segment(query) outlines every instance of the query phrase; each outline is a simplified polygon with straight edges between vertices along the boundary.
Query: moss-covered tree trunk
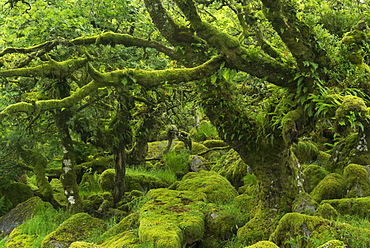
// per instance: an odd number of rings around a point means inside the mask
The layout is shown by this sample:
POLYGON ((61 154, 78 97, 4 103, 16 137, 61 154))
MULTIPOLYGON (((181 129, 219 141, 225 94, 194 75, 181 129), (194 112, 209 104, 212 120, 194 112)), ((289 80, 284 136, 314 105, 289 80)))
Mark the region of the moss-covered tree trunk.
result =
POLYGON ((132 131, 130 126, 131 116, 130 110, 133 106, 132 99, 123 93, 118 96, 118 105, 115 118, 112 121, 111 125, 112 129, 113 147, 112 152, 113 150, 115 165, 115 170, 114 187, 113 194, 114 202, 117 203, 120 201, 126 190, 125 175, 126 171, 126 167, 128 156, 127 150, 132 141, 132 131))
POLYGON ((263 209, 273 209, 284 212, 288 211, 295 197, 303 190, 299 173, 299 164, 290 150, 290 143, 285 141, 282 136, 281 131, 277 130, 275 133, 270 130, 266 132, 275 136, 273 141, 269 142, 263 137, 264 133, 262 130, 269 129, 268 119, 263 123, 256 122, 250 117, 251 113, 246 109, 232 93, 235 90, 230 83, 225 80, 217 79, 213 84, 210 80, 203 82, 199 82, 198 87, 205 112, 217 129, 221 137, 234 149, 239 153, 241 157, 251 168, 257 179, 259 190, 259 200, 263 209), (260 125, 265 125, 264 129, 260 125))
POLYGON ((134 146, 128 157, 128 164, 133 165, 139 165, 144 163, 148 153, 148 143, 152 132, 156 124, 156 118, 153 114, 152 111, 153 112, 152 108, 148 107, 147 107, 144 114, 143 115, 143 119, 141 124, 136 133, 135 137, 136 141, 134 146))
MULTIPOLYGON (((71 119, 72 113, 68 108, 63 110, 56 110, 54 115, 55 121, 61 141, 63 148, 62 169, 62 173, 60 177, 61 182, 63 186, 65 196, 67 200, 67 208, 70 212, 74 213, 82 211, 82 202, 79 193, 79 188, 77 182, 77 178, 75 170, 76 161, 75 154, 72 137, 71 137, 69 129, 67 122, 71 119)), ((70 94, 70 90, 68 85, 65 80, 60 80, 56 85, 57 94, 61 98, 68 97, 70 94)))

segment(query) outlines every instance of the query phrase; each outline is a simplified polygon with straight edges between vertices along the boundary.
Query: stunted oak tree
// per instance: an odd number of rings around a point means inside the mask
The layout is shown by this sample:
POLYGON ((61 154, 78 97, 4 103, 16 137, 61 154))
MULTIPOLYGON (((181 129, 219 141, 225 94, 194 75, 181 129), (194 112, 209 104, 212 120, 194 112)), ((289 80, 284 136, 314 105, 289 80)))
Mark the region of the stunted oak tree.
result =
MULTIPOLYGON (((94 92, 104 87, 116 88, 119 92, 130 91, 135 84, 147 90, 166 85, 195 82, 202 107, 222 138, 233 148, 250 167, 257 179, 259 190, 257 211, 245 228, 260 229, 261 239, 266 237, 277 215, 290 211, 293 200, 304 191, 301 167, 290 147, 301 137, 308 136, 325 128, 331 128, 337 136, 344 137, 349 133, 354 133, 353 147, 357 147, 359 143, 370 142, 367 107, 368 81, 367 48, 369 30, 366 23, 364 12, 368 6, 362 3, 352 3, 345 1, 339 7, 329 1, 320 1, 320 6, 316 3, 285 0, 238 1, 156 0, 145 0, 145 8, 151 19, 152 30, 158 30, 160 34, 154 37, 135 36, 139 24, 133 23, 129 30, 119 29, 99 34, 68 39, 57 39, 27 47, 7 47, 0 54, 29 54, 33 63, 24 63, 18 68, 0 70, 0 77, 31 77, 57 79, 68 78, 72 84, 83 71, 92 80, 84 85, 78 85, 70 95, 60 99, 37 100, 33 102, 17 102, 6 107, 0 114, 1 118, 23 112, 29 115, 52 110, 60 111, 70 108, 94 92), (122 46, 155 51, 176 62, 176 68, 141 69, 130 67, 113 69, 104 71, 96 54, 107 46, 115 47, 122 46), (56 61, 47 56, 47 61, 38 55, 55 53, 69 47, 87 47, 86 51, 69 54, 79 58, 71 58, 61 61, 56 61), (342 25, 345 32, 335 24, 334 11, 340 11, 349 21, 342 25), (349 8, 357 15, 345 16, 349 8), (255 85, 266 85, 263 90, 255 85)), ((126 148, 121 139, 115 148, 120 161, 126 159, 119 151, 126 148)), ((369 149, 360 149, 355 156, 366 156, 369 149)), ((130 108, 123 93, 120 102, 130 108)), ((118 116, 123 127, 126 116, 118 116)), ((117 199, 123 193, 117 190, 117 199)), ((332 160, 334 171, 337 162, 332 160)), ((347 157, 354 155, 348 152, 347 157)), ((150 56, 146 59, 150 64, 150 56)), ((118 17, 123 13, 117 12, 118 17)))

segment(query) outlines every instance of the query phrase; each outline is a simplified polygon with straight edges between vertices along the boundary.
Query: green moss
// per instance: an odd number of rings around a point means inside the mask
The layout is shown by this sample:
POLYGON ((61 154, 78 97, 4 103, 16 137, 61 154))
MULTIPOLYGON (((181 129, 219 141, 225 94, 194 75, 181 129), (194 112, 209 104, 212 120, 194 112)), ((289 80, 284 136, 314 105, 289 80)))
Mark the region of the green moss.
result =
POLYGON ((321 202, 322 200, 331 199, 338 199, 344 197, 346 191, 345 182, 340 174, 332 173, 327 175, 324 179, 320 181, 310 194, 313 200, 317 202, 321 202))
POLYGON ((68 219, 63 223, 54 231, 45 237, 42 243, 42 248, 50 248, 54 247, 58 245, 62 247, 63 246, 67 246, 76 241, 83 241, 93 237, 93 236, 97 234, 96 229, 101 230, 105 228, 105 224, 104 221, 96 218, 94 218, 85 213, 79 213, 74 215, 68 219))
POLYGON ((369 213, 370 205, 370 197, 364 197, 362 198, 352 198, 338 199, 326 200, 322 201, 322 204, 327 203, 331 205, 342 215, 356 215, 360 217, 361 218, 370 218, 370 211, 369 213))
POLYGON ((341 240, 350 247, 369 247, 370 243, 370 229, 366 228, 358 228, 344 223, 331 221, 318 216, 311 216, 295 213, 289 213, 282 217, 277 228, 271 236, 270 240, 282 248, 291 248, 293 244, 296 247, 315 248, 331 240, 341 240))
POLYGON ((205 205, 204 202, 206 197, 205 194, 199 192, 179 191, 164 189, 149 190, 148 195, 151 199, 140 208, 140 225, 138 230, 141 243, 152 242, 157 246, 162 247, 181 248, 186 244, 190 244, 201 239, 204 234, 204 215, 202 211, 205 205))
MULTIPOLYGON (((165 151, 165 150, 167 146, 167 140, 163 140, 165 141, 161 141, 149 142, 148 145, 148 155, 147 153, 148 158, 156 158, 162 155, 163 151, 165 151)), ((174 139, 172 146, 173 146, 180 142, 179 141, 175 141, 174 139)))
POLYGON ((281 122, 282 128, 282 133, 285 143, 289 145, 290 144, 294 143, 298 137, 296 122, 301 118, 302 114, 302 110, 301 109, 297 109, 287 113, 284 117, 281 122))
POLYGON ((234 198, 233 203, 237 206, 240 211, 249 216, 249 214, 255 205, 256 199, 256 194, 240 194, 234 198))
POLYGON ((313 214, 317 208, 318 205, 317 202, 312 199, 308 193, 304 192, 299 195, 296 198, 293 202, 292 206, 292 210, 295 212, 297 212, 305 214, 313 214))
POLYGON ((357 197, 361 197, 370 195, 370 183, 369 174, 365 168, 364 166, 356 164, 350 164, 344 168, 344 170, 343 174, 347 189, 347 193, 346 197, 349 198, 357 197))
POLYGON ((214 167, 213 170, 217 171, 221 175, 227 178, 232 185, 237 188, 241 187, 244 184, 243 179, 248 173, 250 169, 248 165, 243 161, 237 152, 233 149, 232 149, 228 151, 226 155, 222 156, 214 167))
POLYGON ((302 214, 296 213, 288 213, 282 217, 275 231, 270 235, 270 240, 282 248, 288 248, 292 247, 288 241, 295 240, 295 247, 308 247, 312 248, 316 247, 313 242, 313 240, 318 238, 318 235, 323 233, 330 226, 330 221, 318 216, 310 216, 302 214))
POLYGON ((336 145, 331 154, 331 158, 329 163, 328 163, 323 167, 327 170, 331 172, 335 172, 342 173, 344 167, 351 163, 356 163, 356 157, 355 157, 358 152, 356 148, 358 141, 358 135, 357 133, 353 133, 351 134, 350 134, 346 137, 340 140, 338 144, 336 145))
POLYGON ((107 169, 100 175, 99 179, 99 183, 103 191, 106 191, 113 192, 114 186, 115 169, 107 169))
POLYGON ((197 172, 191 172, 187 174, 183 177, 182 181, 179 182, 177 186, 177 190, 187 190, 195 192, 201 192, 207 194, 207 202, 218 203, 226 203, 232 200, 238 195, 236 189, 232 186, 228 180, 217 173, 212 171, 207 171, 201 170, 197 172))
POLYGON ((293 151, 297 158, 301 164, 305 164, 310 163, 316 161, 319 154, 319 152, 318 148, 313 142, 308 140, 309 141, 299 141, 298 143, 294 144, 293 145, 293 151))
POLYGON ((332 220, 336 220, 338 217, 338 211, 334 208, 328 203, 322 203, 318 208, 315 213, 315 216, 320 216, 326 219, 332 220))
POLYGON ((306 192, 310 193, 317 185, 323 179, 330 173, 323 168, 323 167, 316 165, 309 165, 303 170, 304 178, 305 178, 304 183, 304 187, 306 191, 306 192))
POLYGON ((253 218, 247 222, 244 226, 238 229, 237 234, 238 239, 241 243, 246 244, 253 244, 259 241, 264 240, 268 240, 270 235, 275 229, 278 222, 276 215, 276 210, 270 209, 262 210, 259 205, 255 209, 258 209, 256 213, 254 213, 253 218))
POLYGON ((248 215, 241 213, 241 211, 232 205, 215 206, 214 204, 211 204, 212 207, 206 215, 206 235, 214 237, 220 240, 225 240, 229 239, 234 236, 237 232, 238 227, 245 225, 248 219, 248 215))
POLYGON ((335 113, 335 121, 336 119, 335 127, 335 131, 345 137, 347 135, 353 130, 356 125, 355 121, 356 122, 366 122, 366 117, 368 112, 367 107, 363 99, 356 96, 348 95, 343 98, 342 103, 335 113))
POLYGON ((74 242, 68 247, 71 248, 102 248, 102 246, 94 244, 81 241, 76 241, 78 242, 74 242))
POLYGON ((268 241, 260 241, 255 244, 245 247, 246 248, 280 248, 277 245, 272 242, 268 241))
MULTIPOLYGON (((170 185, 165 181, 154 176, 149 175, 145 174, 127 172, 125 177, 126 183, 127 191, 140 190, 138 191, 146 192, 151 189, 154 188, 166 187, 170 185)), ((102 190, 106 191, 113 192, 114 184, 115 169, 107 169, 100 175, 99 180, 100 185, 102 190)))
MULTIPOLYGON (((107 248, 127 247, 142 247, 144 246, 140 246, 140 242, 138 236, 134 233, 136 232, 128 231, 124 231, 108 239, 101 244, 102 247, 107 248)), ((152 246, 146 246, 149 247, 154 247, 152 246)))
POLYGON ((31 190, 30 186, 27 185, 19 182, 12 182, 12 183, 0 187, 0 197, 4 197, 4 201, 7 203, 11 204, 13 208, 14 207, 18 205, 17 204, 21 203, 33 197, 34 195, 31 190))
MULTIPOLYGON (((200 143, 196 142, 192 142, 192 150, 191 154, 194 155, 201 154, 208 151, 209 149, 207 147, 200 143)), ((179 142, 178 144, 173 147, 173 150, 185 150, 185 146, 183 142, 179 142)))
POLYGON ((345 242, 338 240, 333 240, 329 241, 322 245, 316 248, 344 248, 348 247, 343 243, 345 242))
POLYGON ((330 154, 323 151, 319 151, 319 153, 317 157, 317 160, 316 161, 319 166, 323 166, 325 168, 326 165, 328 164, 331 157, 331 155, 330 154))
POLYGON ((133 229, 137 229, 139 225, 139 214, 138 212, 134 212, 127 216, 118 223, 108 230, 102 235, 102 240, 105 240, 109 238, 124 232, 127 231, 132 231, 133 229))
POLYGON ((143 174, 132 173, 127 172, 126 175, 125 179, 126 181, 127 191, 130 192, 134 190, 138 190, 142 192, 146 192, 150 190, 151 189, 164 187, 168 187, 169 185, 167 182, 154 176, 143 174))
POLYGON ((214 139, 210 140, 205 140, 202 144, 208 148, 223 147, 227 147, 228 145, 227 143, 222 140, 219 140, 214 139))
POLYGON ((346 45, 347 45, 350 52, 348 56, 348 58, 351 63, 356 65, 361 64, 364 62, 363 58, 364 52, 362 48, 363 44, 368 41, 368 39, 366 33, 362 31, 358 30, 353 30, 343 35, 342 43, 346 45))
POLYGON ((9 236, 7 241, 5 245, 5 247, 17 247, 28 248, 32 248, 33 244, 34 237, 32 237, 32 235, 25 234, 23 233, 21 228, 18 227, 14 229, 9 236))

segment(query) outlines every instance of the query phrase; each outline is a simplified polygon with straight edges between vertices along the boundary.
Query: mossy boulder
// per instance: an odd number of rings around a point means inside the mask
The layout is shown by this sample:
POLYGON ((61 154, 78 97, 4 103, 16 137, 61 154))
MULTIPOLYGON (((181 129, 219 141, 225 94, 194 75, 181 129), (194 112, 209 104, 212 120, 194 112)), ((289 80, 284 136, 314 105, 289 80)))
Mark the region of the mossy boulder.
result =
MULTIPOLYGON (((132 248, 137 247, 144 247, 146 246, 142 246, 138 237, 135 232, 131 231, 124 231, 113 236, 102 243, 101 246, 105 248, 109 248, 128 247, 132 248)), ((148 246, 151 247, 153 246, 148 246)))
POLYGON ((292 206, 292 210, 295 212, 306 214, 313 214, 316 210, 318 206, 317 202, 313 200, 309 194, 307 193, 301 193, 293 202, 292 206))
POLYGON ((306 192, 310 193, 317 185, 317 184, 329 174, 328 170, 327 172, 323 167, 317 165, 311 164, 304 168, 303 172, 304 176, 304 187, 306 191, 306 192))
POLYGON ((34 242, 34 237, 31 235, 23 233, 23 232, 20 227, 16 227, 10 234, 8 237, 8 239, 5 244, 5 246, 6 248, 11 247, 17 247, 28 248, 32 248, 33 240, 34 242))
POLYGON ((99 177, 99 181, 100 187, 101 187, 103 191, 113 192, 114 186, 115 169, 108 169, 104 171, 103 172, 99 177))
MULTIPOLYGON (((191 154, 194 155, 201 155, 209 150, 206 146, 200 143, 196 142, 192 142, 192 149, 191 154)), ((173 149, 175 151, 177 151, 186 150, 184 142, 180 142, 174 146, 173 149)))
POLYGON ((245 247, 246 248, 280 248, 277 245, 270 241, 260 241, 255 244, 245 247))
MULTIPOLYGON (((150 158, 157 158, 163 155, 163 151, 164 152, 166 148, 168 143, 167 140, 164 140, 162 141, 149 142, 148 145, 148 152, 147 157, 150 158)), ((172 147, 179 143, 179 141, 177 140, 173 140, 172 145, 172 147)))
POLYGON ((293 145, 293 151, 298 160, 301 164, 305 164, 310 163, 316 161, 319 154, 319 150, 317 146, 311 141, 307 140, 308 141, 299 141, 298 143, 294 144, 293 145))
POLYGON ((320 181, 310 194, 313 200, 314 200, 319 203, 323 200, 330 199, 339 199, 345 196, 346 191, 346 187, 345 182, 342 176, 338 174, 334 173, 332 173, 327 175, 324 179, 320 181))
POLYGON ((81 241, 75 241, 77 242, 73 242, 69 247, 70 248, 103 248, 103 246, 98 245, 94 244, 81 241))
POLYGON ((226 155, 222 156, 221 158, 214 167, 213 170, 217 171, 221 175, 227 178, 233 186, 237 188, 241 187, 244 183, 243 178, 249 173, 250 169, 248 165, 243 161, 237 152, 233 149, 232 149, 228 151, 226 155))
POLYGON ((206 215, 205 221, 206 223, 206 235, 214 237, 220 240, 225 240, 229 239, 237 233, 238 227, 244 226, 248 220, 248 215, 244 214, 236 207, 232 205, 217 206, 211 203, 211 208, 206 215))
POLYGON ((17 182, 12 182, 12 183, 5 185, 1 185, 0 188, 0 198, 4 196, 4 203, 9 205, 13 207, 17 206, 17 204, 21 203, 35 196, 32 191, 30 186, 27 185, 23 183, 17 182))
MULTIPOLYGON (((154 176, 149 175, 145 174, 127 172, 125 177, 126 183, 127 191, 139 190, 143 192, 146 192, 151 189, 155 188, 168 187, 169 185, 167 182, 154 176)), ((113 192, 114 184, 115 169, 107 169, 100 175, 99 180, 100 185, 102 190, 106 191, 113 192)))
POLYGON ((53 208, 51 204, 47 202, 43 202, 39 197, 33 197, 18 205, 9 212, 0 218, 0 234, 4 237, 10 234, 12 230, 29 218, 34 215, 41 211, 42 213, 45 209, 49 208, 53 208))
POLYGON ((345 242, 338 240, 333 240, 329 241, 322 245, 316 248, 344 248, 348 247, 343 243, 345 242))
POLYGON ((207 194, 207 202, 218 203, 226 203, 230 201, 235 198, 238 194, 236 190, 227 179, 222 176, 216 172, 212 171, 207 171, 201 170, 197 172, 191 172, 185 175, 181 181, 177 185, 177 190, 186 190, 196 192, 201 192, 207 194))
POLYGON ((344 168, 344 170, 343 174, 347 189, 347 193, 346 197, 349 198, 357 197, 361 197, 370 195, 370 181, 369 174, 365 167, 361 165, 355 164, 350 164, 344 168))
POLYGON ((54 247, 62 248, 66 248, 70 246, 73 242, 78 241, 83 241, 87 239, 92 237, 97 234, 97 230, 101 230, 105 229, 105 223, 103 220, 92 217, 86 213, 79 213, 74 215, 61 224, 57 229, 45 237, 42 243, 42 248, 56 248, 54 247))
POLYGON ((370 197, 364 197, 360 198, 349 198, 339 199, 325 200, 320 204, 324 204, 327 203, 331 205, 333 207, 342 215, 355 215, 360 217, 361 218, 370 218, 370 211, 369 213, 370 205, 370 197))
POLYGON ((213 139, 211 140, 205 140, 205 141, 201 143, 208 148, 223 147, 227 147, 228 145, 227 143, 222 140, 217 140, 213 139))
POLYGON ((314 215, 316 216, 320 216, 326 219, 332 220, 336 220, 338 217, 338 211, 332 206, 328 203, 322 203, 317 209, 314 215))
POLYGON ((130 173, 128 172, 125 177, 127 190, 129 192, 134 190, 138 190, 142 192, 146 192, 152 189, 166 187, 170 186, 169 185, 169 183, 168 183, 162 179, 157 178, 157 177, 145 174, 135 173, 130 173))
POLYGON ((238 239, 241 243, 246 244, 253 244, 259 241, 264 240, 268 240, 270 235, 275 229, 278 223, 278 219, 276 215, 276 210, 270 209, 266 209, 262 210, 260 206, 256 206, 257 210, 253 210, 253 217, 245 225, 238 229, 237 234, 238 239))
POLYGON ((133 229, 137 229, 139 225, 139 214, 138 212, 134 212, 124 218, 118 223, 105 232, 102 236, 102 240, 106 240, 109 238, 117 235, 127 231, 132 231, 133 229))
POLYGON ((324 167, 324 169, 329 162, 331 157, 332 156, 328 153, 323 151, 319 151, 319 153, 317 157, 316 163, 320 166, 324 167))
POLYGON ((325 232, 331 223, 330 221, 318 216, 311 216, 298 213, 288 213, 282 217, 275 231, 271 235, 269 240, 273 242, 281 248, 292 248, 291 242, 294 242, 296 247, 304 248, 306 247, 312 248, 316 247, 313 242, 313 240, 319 238, 318 235, 325 232))
POLYGON ((257 195, 255 194, 240 194, 233 199, 233 204, 244 214, 249 216, 249 214, 252 210, 253 208, 256 204, 256 199, 257 195))
POLYGON ((202 210, 205 206, 206 194, 199 192, 185 191, 181 191, 165 189, 153 189, 148 192, 147 196, 151 199, 141 207, 139 220, 140 224, 138 230, 139 238, 142 243, 150 242, 156 247, 182 248, 187 244, 191 244, 201 239, 204 235, 205 228, 204 225, 204 214, 202 210))
POLYGON ((297 213, 288 213, 282 217, 275 231, 270 235, 270 240, 276 244, 281 248, 291 248, 293 243, 296 247, 305 248, 315 248, 319 245, 323 245, 329 240, 341 240, 350 247, 370 247, 370 229, 366 228, 358 228, 345 223, 331 221, 318 216, 310 216, 297 213))

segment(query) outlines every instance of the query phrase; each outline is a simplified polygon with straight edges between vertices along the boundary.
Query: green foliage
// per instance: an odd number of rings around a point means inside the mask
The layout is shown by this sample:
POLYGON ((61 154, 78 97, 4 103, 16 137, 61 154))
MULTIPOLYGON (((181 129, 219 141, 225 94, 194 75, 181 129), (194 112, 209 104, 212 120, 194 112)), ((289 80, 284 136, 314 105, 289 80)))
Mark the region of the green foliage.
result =
POLYGON ((183 174, 189 171, 190 160, 188 151, 182 150, 178 150, 180 151, 172 151, 167 153, 163 155, 163 160, 165 164, 165 168, 175 173, 181 173, 183 174))
POLYGON ((195 128, 196 130, 195 132, 191 134, 191 138, 195 141, 200 142, 198 141, 203 141, 209 139, 218 139, 218 134, 216 129, 210 122, 204 121, 203 121, 195 128))
POLYGON ((70 215, 63 211, 58 211, 52 208, 47 208, 43 211, 39 211, 33 216, 28 220, 21 224, 16 230, 19 230, 14 234, 10 234, 11 238, 8 240, 7 245, 16 244, 20 241, 17 239, 23 236, 16 237, 19 235, 27 235, 30 239, 27 243, 32 245, 27 247, 33 248, 37 248, 41 247, 41 244, 44 237, 56 229, 63 221, 67 219, 70 215))

